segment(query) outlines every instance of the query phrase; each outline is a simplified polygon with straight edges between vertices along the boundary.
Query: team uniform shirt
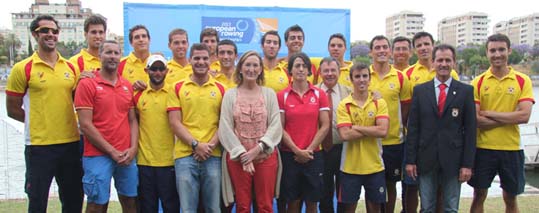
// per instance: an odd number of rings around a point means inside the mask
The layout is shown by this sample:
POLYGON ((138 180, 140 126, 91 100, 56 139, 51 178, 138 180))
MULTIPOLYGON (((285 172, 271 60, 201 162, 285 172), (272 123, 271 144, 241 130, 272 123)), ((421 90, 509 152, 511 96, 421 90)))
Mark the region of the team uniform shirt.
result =
POLYGON ((374 71, 372 64, 370 68, 371 72, 371 79, 369 87, 369 90, 379 92, 384 100, 386 101, 388 108, 388 113, 390 118, 389 123, 388 135, 382 140, 382 145, 396 145, 402 143, 402 130, 401 103, 411 103, 411 85, 406 76, 392 66, 390 66, 390 71, 385 75, 383 79, 380 79, 378 73, 374 71))
POLYGON ((353 86, 353 85, 350 78, 350 68, 352 67, 353 63, 352 61, 344 61, 345 65, 340 68, 340 74, 338 82, 339 84, 347 86, 352 88, 353 86))
MULTIPOLYGON (((416 86, 417 85, 424 83, 431 80, 436 76, 436 72, 434 70, 430 70, 426 67, 422 65, 419 62, 415 64, 406 69, 406 71, 403 71, 411 82, 412 88, 416 86)), ((459 80, 459 78, 458 73, 454 70, 452 70, 450 75, 453 79, 458 80, 459 80)))
POLYGON ((167 62, 167 67, 169 70, 166 77, 165 82, 166 84, 171 85, 187 77, 191 74, 192 74, 192 67, 190 63, 185 66, 180 65, 180 64, 173 60, 171 60, 167 62))
POLYGON ((263 85, 272 89, 277 93, 281 91, 289 86, 291 81, 290 76, 289 76, 287 71, 280 66, 278 65, 271 69, 264 65, 264 71, 265 85, 263 85))
POLYGON ((36 51, 29 57, 19 62, 14 65, 7 80, 6 95, 11 96, 18 96, 23 98, 25 132, 25 145, 46 145, 63 144, 80 140, 73 106, 73 100, 72 93, 75 88, 78 77, 78 71, 75 66, 69 62, 58 53, 58 59, 54 67, 50 66, 40 58, 36 51))
POLYGON ((101 63, 99 58, 92 55, 86 50, 88 49, 81 49, 81 51, 80 52, 69 59, 70 62, 78 67, 79 71, 93 71, 101 68, 101 63))
MULTIPOLYGON (((290 136, 295 145, 301 150, 305 150, 312 142, 316 133, 317 133, 319 124, 319 111, 330 111, 327 95, 324 91, 309 84, 309 88, 305 94, 302 97, 292 89, 292 85, 277 94, 280 112, 284 113, 285 121, 285 125, 284 129, 290 136)), ((286 146, 281 146, 281 150, 291 152, 290 148, 286 146)), ((319 147, 314 150, 315 151, 319 151, 319 147)))
POLYGON ((222 73, 219 73, 215 76, 215 80, 223 84, 227 89, 232 88, 237 86, 237 85, 234 81, 233 76, 232 75, 232 79, 227 78, 227 76, 222 73))
MULTIPOLYGON (((173 111, 177 110, 181 111, 182 119, 182 123, 194 138, 201 143, 208 143, 213 136, 217 133, 221 104, 226 87, 211 77, 204 85, 200 86, 188 77, 175 84, 167 99, 167 111, 173 111)), ((193 151, 190 145, 191 141, 186 142, 176 141, 174 147, 174 159, 185 157, 191 155, 193 151)), ((212 156, 218 157, 221 156, 221 148, 217 147, 212 151, 212 156)))
MULTIPOLYGON (((340 171, 350 174, 365 175, 380 172, 384 170, 384 166, 382 158, 382 147, 381 138, 367 137, 363 137, 355 140, 345 141, 343 144, 343 148, 341 156, 341 164, 340 171)), ((370 95, 363 106, 358 106, 351 95, 341 101, 337 109, 337 128, 350 127, 353 125, 366 126, 376 126, 376 119, 389 119, 387 105, 384 99, 379 99, 375 102, 370 95)))
POLYGON ((147 59, 142 60, 136 57, 132 51, 129 55, 121 59, 120 63, 118 67, 118 71, 122 77, 129 81, 132 85, 135 81, 140 80, 144 82, 148 82, 149 80, 148 74, 145 72, 144 68, 146 67, 147 59))
POLYGON ((168 121, 167 104, 168 93, 173 92, 172 87, 168 87, 165 83, 165 86, 159 90, 155 90, 148 86, 146 90, 136 92, 134 96, 135 105, 139 116, 139 135, 137 161, 138 166, 139 165, 159 167, 172 166, 174 165, 173 153, 174 147, 174 134, 171 129, 168 121))
MULTIPOLYGON (((528 101, 534 103, 534 99, 531 80, 528 76, 515 70, 509 66, 509 73, 501 79, 493 75, 490 68, 485 72, 475 78, 472 82, 474 89, 474 101, 478 104, 481 111, 511 112, 515 111, 516 106, 521 102, 528 101)), ((496 150, 503 150, 512 151, 521 150, 520 143, 520 134, 518 124, 507 124, 498 127, 487 129, 478 129, 477 138, 477 148, 496 150)))
MULTIPOLYGON (((95 78, 87 78, 81 79, 77 87, 75 99, 75 108, 78 110, 92 110, 93 114, 92 122, 105 140, 117 150, 124 151, 128 149, 131 145, 130 127, 128 117, 129 110, 134 108, 133 101, 133 91, 130 83, 125 79, 118 75, 117 83, 114 85, 102 78, 99 71, 95 71, 95 78)), ((90 143, 87 137, 84 137, 84 156, 101 156, 106 154, 90 143)))
POLYGON ((220 62, 221 61, 217 60, 211 63, 210 64, 210 70, 212 70, 216 71, 217 74, 220 69, 220 62))

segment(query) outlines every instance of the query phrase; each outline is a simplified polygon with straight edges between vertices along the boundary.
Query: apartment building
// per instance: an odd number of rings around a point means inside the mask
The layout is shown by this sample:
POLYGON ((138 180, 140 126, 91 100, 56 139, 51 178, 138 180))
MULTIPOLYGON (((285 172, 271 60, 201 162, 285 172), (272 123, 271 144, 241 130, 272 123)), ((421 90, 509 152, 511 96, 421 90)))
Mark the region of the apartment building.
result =
POLYGON ((493 28, 493 33, 500 33, 504 34, 508 36, 512 44, 527 44, 531 46, 539 45, 539 13, 535 13, 526 16, 513 18, 507 21, 502 21, 495 24, 493 28))
POLYGON ((476 12, 471 12, 458 16, 445 18, 438 22, 438 40, 442 43, 448 44, 452 45, 456 47, 464 45, 471 43, 476 44, 481 44, 487 41, 488 34, 488 26, 490 21, 488 16, 486 13, 476 12))
POLYGON ((411 38, 415 35, 415 33, 423 31, 425 19, 422 13, 418 12, 406 11, 402 11, 386 18, 386 36, 390 39, 400 36, 411 38))

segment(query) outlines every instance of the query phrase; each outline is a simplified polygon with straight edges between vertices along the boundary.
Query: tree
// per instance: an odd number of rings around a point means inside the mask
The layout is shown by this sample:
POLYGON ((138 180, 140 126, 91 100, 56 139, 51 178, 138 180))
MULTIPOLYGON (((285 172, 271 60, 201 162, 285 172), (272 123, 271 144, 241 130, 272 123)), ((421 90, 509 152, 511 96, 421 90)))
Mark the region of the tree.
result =
POLYGON ((524 54, 523 54, 518 51, 512 51, 508 58, 508 63, 511 64, 517 64, 521 62, 524 57, 524 54))
POLYGON ((78 43, 74 41, 70 41, 66 43, 62 41, 57 43, 57 49, 63 57, 68 58, 72 57, 73 56, 79 52, 82 47, 84 47, 85 44, 81 42, 82 43, 78 43))
POLYGON ((15 61, 16 62, 17 51, 21 46, 22 45, 21 41, 17 38, 15 34, 11 33, 2 39, 2 46, 1 44, 2 51, 0 51, 3 55, 7 56, 8 59, 7 62, 11 67, 15 61))
POLYGON ((28 54, 30 55, 34 53, 32 46, 32 44, 30 38, 28 40, 28 54))
POLYGON ((369 65, 371 64, 371 60, 369 56, 358 56, 354 58, 353 61, 355 63, 359 63, 357 62, 362 63, 368 65, 369 65))
POLYGON ((351 48, 350 54, 351 52, 351 58, 355 58, 358 56, 368 56, 368 55, 370 51, 369 46, 360 42, 356 42, 358 43, 354 43, 354 44, 351 48))

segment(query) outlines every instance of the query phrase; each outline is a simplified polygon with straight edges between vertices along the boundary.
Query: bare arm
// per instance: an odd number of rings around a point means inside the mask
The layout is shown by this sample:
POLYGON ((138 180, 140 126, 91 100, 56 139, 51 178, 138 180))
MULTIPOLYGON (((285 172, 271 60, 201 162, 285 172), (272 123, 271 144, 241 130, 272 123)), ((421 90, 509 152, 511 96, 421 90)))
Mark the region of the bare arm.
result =
POLYGON ((318 148, 323 140, 326 136, 328 133, 330 126, 329 115, 329 111, 320 111, 319 114, 319 128, 314 137, 312 143, 306 148, 311 151, 312 151, 318 148))
POLYGON ((354 126, 344 126, 338 128, 339 135, 343 141, 350 141, 362 138, 363 136, 364 138, 364 134, 352 128, 354 126))
MULTIPOLYGON (((181 111, 177 110, 169 111, 168 114, 169 119, 169 123, 174 134, 185 144, 191 146, 191 142, 195 139, 185 126, 182 123, 182 118, 181 111)), ((198 146, 193 150, 194 154, 194 158, 197 160, 206 160, 211 154, 212 150, 211 146, 207 143, 198 143, 198 146)), ((217 140, 218 133, 212 137, 212 140, 217 140)))
POLYGON ((128 118, 130 129, 130 133, 131 139, 130 143, 131 143, 127 153, 128 158, 126 162, 128 164, 135 158, 138 151, 139 128, 136 113, 134 108, 133 108, 129 110, 128 114, 128 118))
POLYGON ((379 138, 383 138, 386 137, 388 130, 389 124, 389 120, 386 118, 380 118, 376 119, 376 125, 374 126, 363 126, 355 125, 351 128, 361 133, 365 136, 375 137, 379 138))
MULTIPOLYGON (((98 130, 94 125, 92 121, 93 115, 93 111, 90 109, 78 109, 77 112, 79 118, 80 128, 85 137, 88 138, 89 142, 93 145, 98 149, 103 152, 109 156, 119 164, 125 161, 127 156, 122 152, 116 149, 107 141, 104 138, 98 130)), ((138 127, 137 130, 138 132, 138 127)))
POLYGON ((503 125, 499 122, 490 118, 486 117, 480 109, 480 105, 478 104, 476 104, 476 111, 477 127, 481 129, 488 129, 503 125))
POLYGON ((511 112, 507 112, 485 111, 480 111, 479 114, 498 122, 502 124, 521 124, 528 123, 531 113, 531 111, 533 103, 530 101, 522 101, 524 102, 519 102, 515 111, 511 112))
POLYGON ((408 118, 408 115, 411 103, 409 102, 401 102, 401 121, 403 126, 406 127, 408 118))
POLYGON ((23 109, 22 110, 23 100, 23 96, 18 96, 6 95, 6 108, 8 117, 9 117, 20 122, 24 122, 25 118, 25 113, 23 109))

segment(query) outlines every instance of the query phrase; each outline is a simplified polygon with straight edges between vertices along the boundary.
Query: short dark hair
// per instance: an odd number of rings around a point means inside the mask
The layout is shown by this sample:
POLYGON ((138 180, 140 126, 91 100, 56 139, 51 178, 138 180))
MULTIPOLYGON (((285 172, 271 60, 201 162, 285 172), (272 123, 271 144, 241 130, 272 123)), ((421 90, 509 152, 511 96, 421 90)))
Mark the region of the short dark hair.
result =
POLYGON ((189 42, 187 31, 181 28, 178 28, 174 29, 169 33, 168 38, 170 44, 172 41, 172 37, 175 35, 186 35, 187 42, 188 40, 189 42))
POLYGON ((298 52, 300 53, 295 53, 291 56, 290 57, 288 61, 288 65, 287 66, 289 75, 292 75, 292 70, 294 61, 298 58, 301 58, 304 62, 308 70, 308 76, 312 75, 312 72, 311 67, 312 67, 310 59, 304 52, 298 52))
POLYGON ((93 14, 84 21, 84 32, 87 33, 89 33, 88 32, 90 25, 101 25, 104 27, 104 31, 108 30, 107 29, 107 27, 106 18, 98 14, 93 14))
POLYGON ((104 45, 107 44, 115 44, 119 46, 119 43, 117 41, 113 40, 106 40, 102 42, 99 46, 98 53, 101 54, 103 50, 104 45))
POLYGON ((31 33, 35 32, 36 29, 40 27, 39 24, 40 21, 42 20, 46 20, 53 21, 55 24, 58 30, 60 30, 60 26, 58 25, 58 21, 54 19, 54 17, 50 15, 40 15, 34 19, 31 23, 30 25, 30 29, 31 33))
POLYGON ((374 41, 381 40, 386 40, 388 44, 390 47, 391 49, 391 44, 388 38, 382 35, 378 35, 376 36, 372 39, 371 40, 369 44, 370 51, 371 50, 373 49, 374 41))
POLYGON ((305 34, 303 30, 299 25, 296 24, 291 26, 285 31, 285 42, 289 41, 288 40, 289 33, 292 31, 297 31, 301 32, 303 36, 303 40, 305 40, 305 34))
POLYGON ((321 65, 325 63, 330 64, 332 62, 336 62, 337 66, 337 67, 340 71, 340 65, 337 59, 336 59, 332 57, 325 57, 320 61, 319 66, 320 68, 321 66, 321 65))
POLYGON ((353 80, 353 72, 355 71, 359 71, 365 69, 367 69, 369 77, 369 79, 371 78, 371 74, 370 69, 368 65, 360 62, 356 63, 355 62, 351 68, 350 67, 349 77, 352 82, 353 80))
POLYGON ((198 51, 207 51, 208 53, 208 55, 210 55, 210 51, 208 47, 206 47, 208 46, 202 43, 196 43, 192 45, 190 49, 190 58, 192 57, 193 53, 195 50, 198 51))
POLYGON ((345 44, 346 46, 346 39, 343 34, 339 33, 334 33, 336 34, 333 34, 329 37, 328 42, 328 46, 329 46, 332 39, 335 38, 341 39, 345 44))
POLYGON ((434 41, 433 37, 430 33, 423 31, 421 32, 416 33, 412 39, 412 45, 415 49, 415 43, 417 39, 424 37, 429 37, 431 41, 432 45, 434 45, 434 41))
POLYGON ((397 36, 399 37, 395 37, 392 42, 392 46, 394 49, 395 43, 405 41, 409 44, 408 45, 409 49, 412 49, 412 43, 410 39, 406 37, 402 36, 397 36))
POLYGON ((150 40, 150 34, 148 29, 143 25, 137 25, 133 26, 133 27, 129 29, 129 42, 132 43, 133 39, 133 35, 134 31, 141 29, 144 29, 146 31, 148 39, 150 40))
POLYGON ((507 46, 508 49, 512 47, 511 46, 510 39, 506 35, 499 33, 491 35, 487 38, 486 44, 486 48, 488 49, 488 46, 489 42, 505 42, 507 46))
POLYGON ((227 39, 220 41, 219 40, 219 44, 218 42, 216 49, 218 55, 219 46, 224 45, 230 45, 234 47, 234 52, 237 56, 238 52, 237 51, 237 46, 232 40, 227 39))
POLYGON ((456 61, 456 52, 454 47, 450 45, 446 44, 441 44, 436 46, 435 46, 432 53, 432 57, 433 61, 435 60, 436 52, 439 51, 446 50, 450 50, 452 52, 453 56, 453 61, 457 62, 456 61))
POLYGON ((261 39, 261 45, 263 46, 265 42, 267 35, 274 35, 278 37, 278 43, 280 48, 281 46, 281 39, 277 31, 273 30, 269 30, 271 31, 266 32, 261 39))
POLYGON ((216 41, 219 42, 220 40, 219 41, 219 36, 217 30, 213 28, 206 28, 202 30, 200 34, 200 40, 199 42, 203 43, 203 38, 207 36, 214 36, 216 37, 216 41))

